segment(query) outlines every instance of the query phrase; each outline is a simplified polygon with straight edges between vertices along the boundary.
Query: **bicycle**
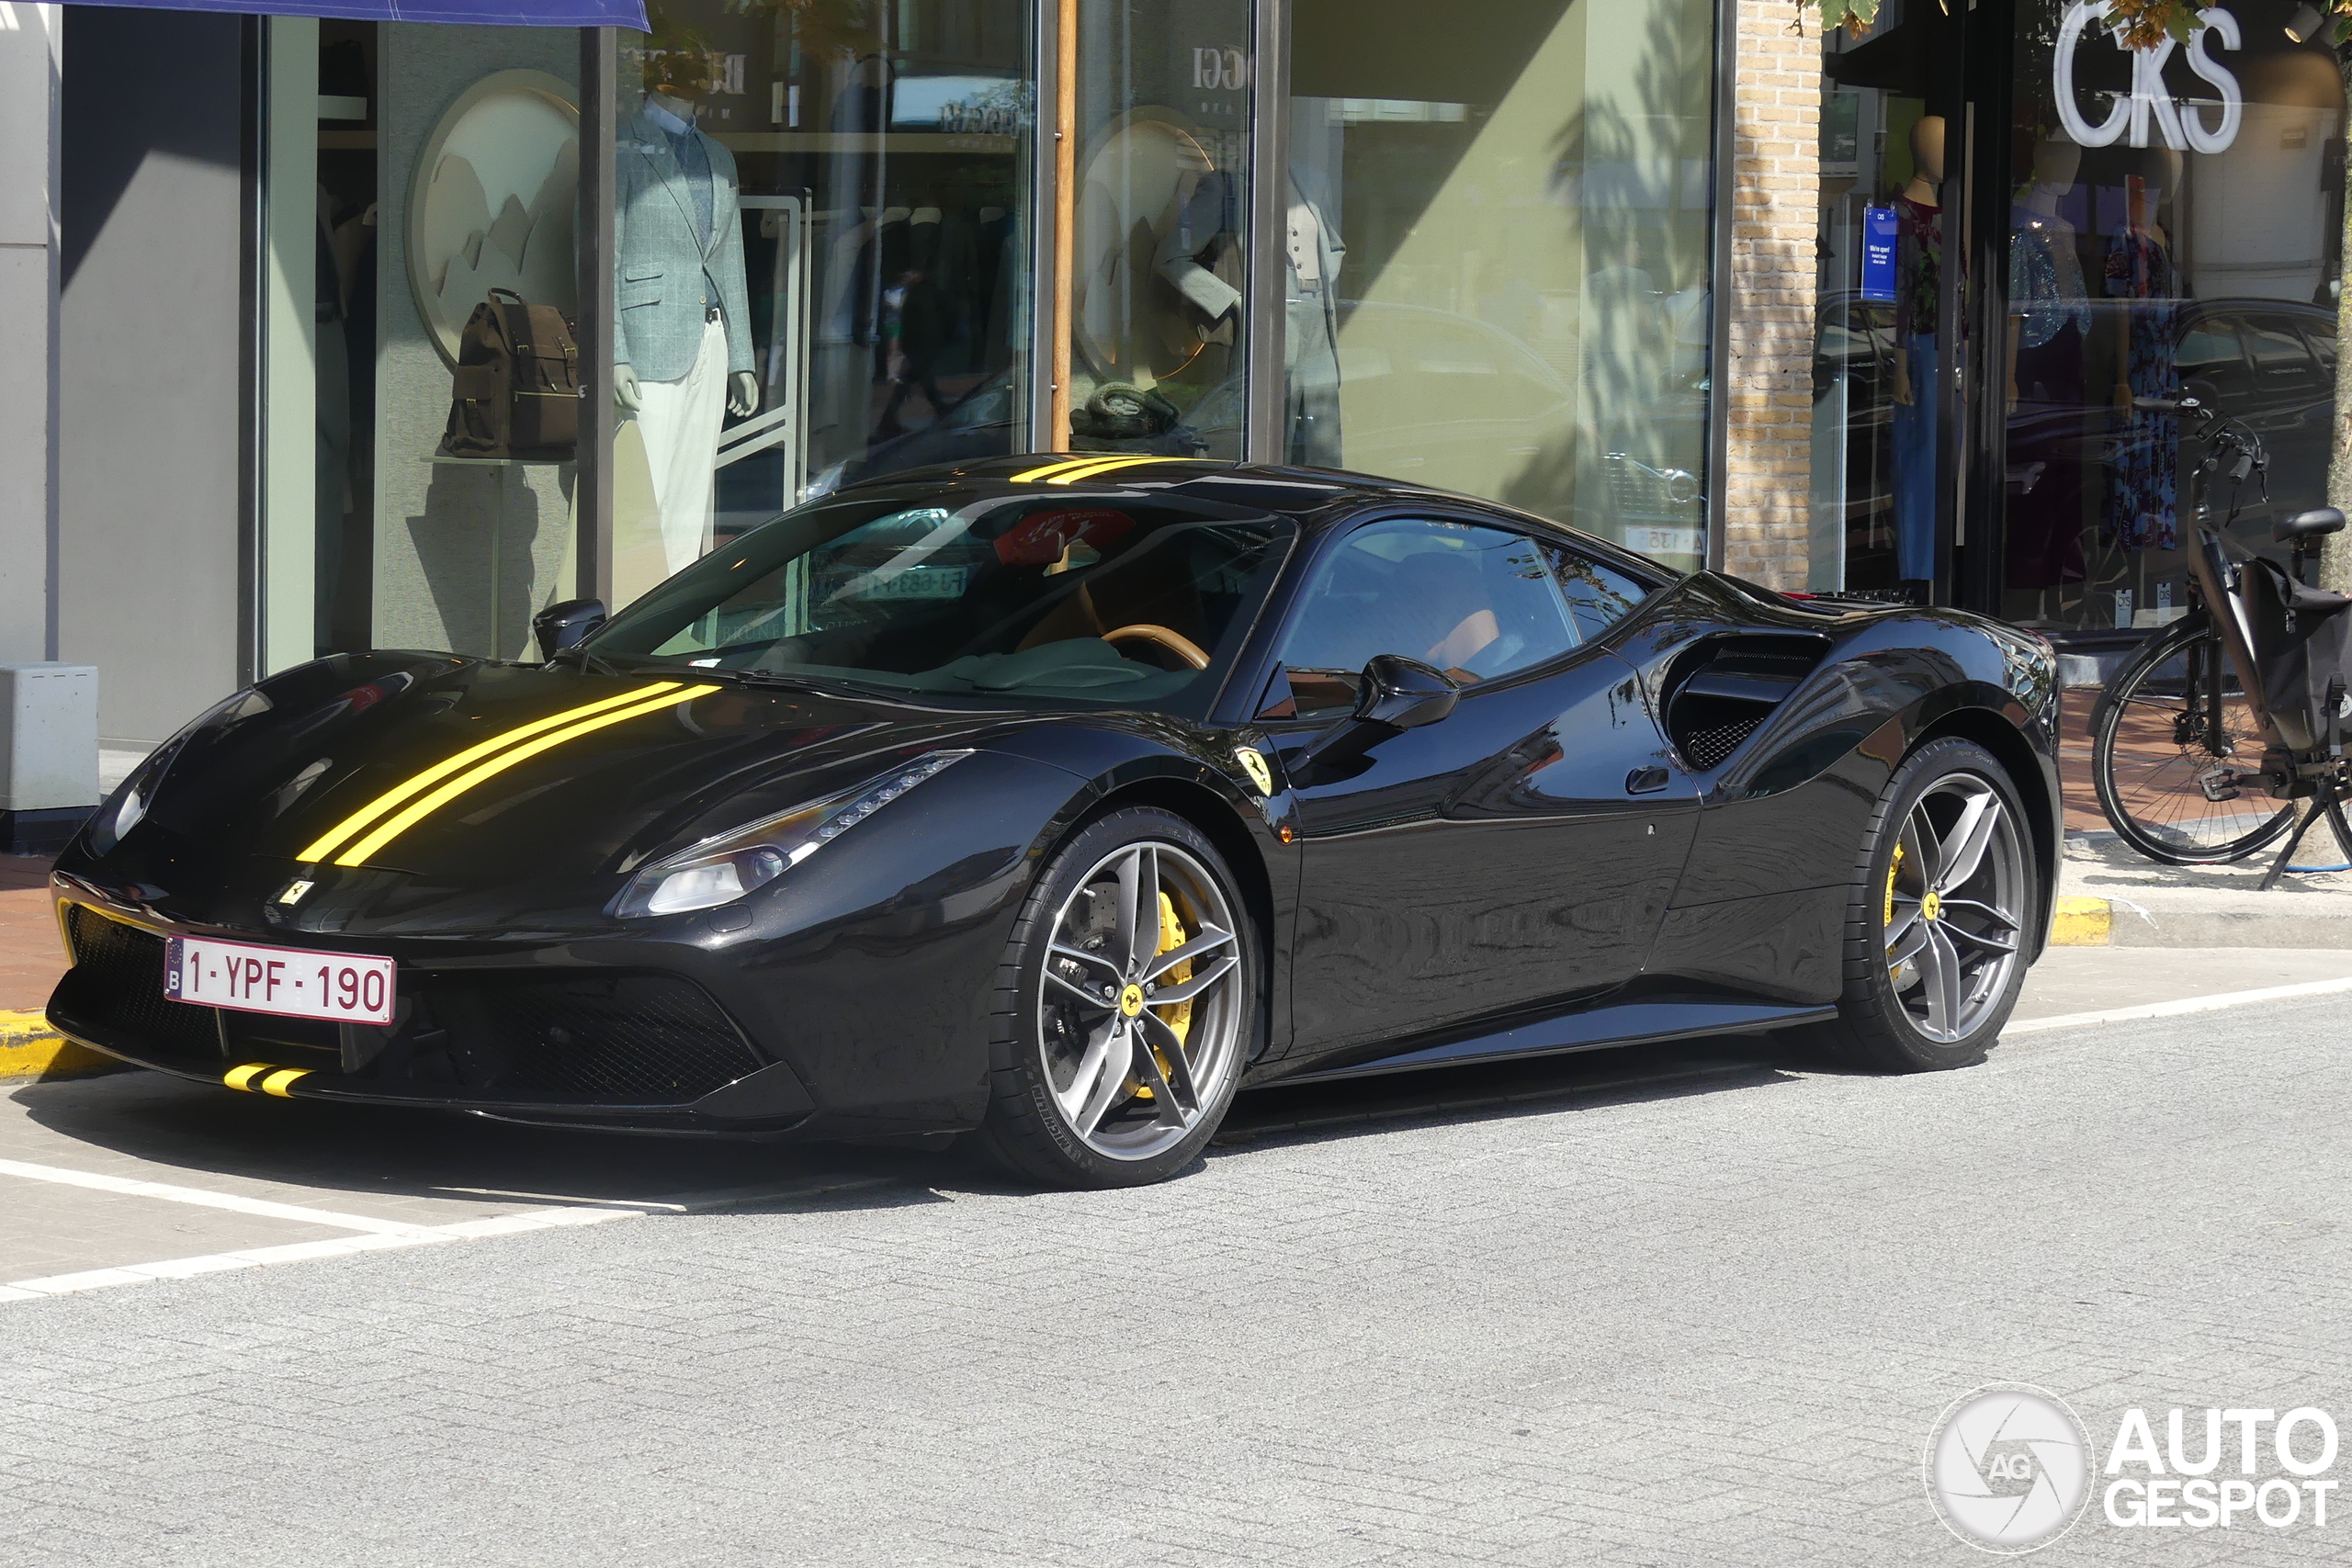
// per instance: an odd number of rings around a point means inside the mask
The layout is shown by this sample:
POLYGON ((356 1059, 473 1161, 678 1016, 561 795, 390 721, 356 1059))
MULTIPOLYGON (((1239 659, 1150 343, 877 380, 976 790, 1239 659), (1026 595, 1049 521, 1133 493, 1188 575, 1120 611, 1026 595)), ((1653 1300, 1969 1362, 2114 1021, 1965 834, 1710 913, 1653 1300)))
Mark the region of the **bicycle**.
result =
MULTIPOLYGON (((2293 834, 2262 886, 2275 883, 2310 827, 2324 814, 2351 858, 2352 827, 2343 813, 2346 782, 2340 729, 2344 682, 2336 676, 2314 714, 2273 707, 2255 622, 2289 598, 2284 628, 2292 637, 2302 609, 2323 617, 2346 602, 2307 587, 2304 570, 2322 538, 2345 527, 2344 513, 2331 507, 2301 513, 2273 525, 2274 541, 2291 545, 2293 589, 2282 589, 2266 576, 2276 570, 2229 541, 2211 525, 2211 480, 2225 468, 2233 487, 2226 525, 2237 518, 2244 482, 2267 469, 2267 456, 2256 434, 2201 400, 2136 397, 2136 408, 2195 421, 2204 451, 2192 474, 2188 605, 2109 683, 2092 712, 2093 781, 2102 810, 2120 839, 2151 860, 2177 864, 2231 863, 2293 834), (2298 826, 2298 801, 2311 803, 2298 826)), ((2294 653, 2274 636, 2273 663, 2294 653)))

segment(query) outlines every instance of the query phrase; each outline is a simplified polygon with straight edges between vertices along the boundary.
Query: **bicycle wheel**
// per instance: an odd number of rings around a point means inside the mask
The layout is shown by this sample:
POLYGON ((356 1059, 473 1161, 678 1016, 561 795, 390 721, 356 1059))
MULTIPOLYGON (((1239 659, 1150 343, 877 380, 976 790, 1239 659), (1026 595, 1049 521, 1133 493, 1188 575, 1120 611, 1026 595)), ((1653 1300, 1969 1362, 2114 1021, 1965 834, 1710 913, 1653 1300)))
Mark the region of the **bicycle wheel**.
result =
POLYGON ((2093 778, 2100 807, 2120 836, 2143 855, 2169 863, 2214 863, 2242 859, 2288 831, 2295 812, 2291 803, 2272 800, 2244 776, 2256 773, 2266 747, 2262 728, 2210 623, 2182 622, 2158 635, 2114 680, 2101 704, 2093 730, 2093 778), (2220 740, 2217 746, 2205 711, 2212 700, 2211 670, 2222 670, 2220 740))

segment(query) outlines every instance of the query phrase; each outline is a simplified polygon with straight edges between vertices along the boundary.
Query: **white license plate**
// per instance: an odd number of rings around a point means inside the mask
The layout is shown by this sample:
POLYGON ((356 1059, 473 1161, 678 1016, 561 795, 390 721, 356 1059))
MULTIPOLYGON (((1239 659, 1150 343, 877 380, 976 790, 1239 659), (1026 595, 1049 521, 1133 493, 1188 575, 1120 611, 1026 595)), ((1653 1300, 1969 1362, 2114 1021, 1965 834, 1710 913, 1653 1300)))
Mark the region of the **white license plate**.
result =
POLYGON ((393 960, 190 938, 172 938, 167 942, 166 997, 187 1003, 290 1017, 379 1024, 393 1022, 397 969, 393 960))

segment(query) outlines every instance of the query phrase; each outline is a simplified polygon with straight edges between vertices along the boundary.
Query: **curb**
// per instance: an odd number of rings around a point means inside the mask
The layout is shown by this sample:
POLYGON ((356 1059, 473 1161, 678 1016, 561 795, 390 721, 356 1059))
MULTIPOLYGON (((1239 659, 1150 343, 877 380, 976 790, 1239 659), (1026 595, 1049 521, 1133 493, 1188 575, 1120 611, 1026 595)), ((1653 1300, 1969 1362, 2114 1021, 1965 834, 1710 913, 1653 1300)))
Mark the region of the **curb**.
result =
POLYGON ((68 1041, 51 1027, 42 1012, 0 1010, 0 1084, 54 1080, 100 1075, 127 1069, 127 1065, 68 1041))
POLYGON ((2049 938, 2050 945, 2080 946, 2104 946, 2111 944, 2112 911, 2109 900, 2084 897, 2062 897, 2057 899, 2049 938))
POLYGON ((2057 898, 2049 941, 2052 946, 2108 946, 2146 948, 2245 948, 2352 950, 2352 912, 2312 908, 2312 900, 2285 897, 2270 907, 2246 908, 2243 899, 2235 907, 2200 908, 2167 902, 2141 903, 2129 899, 2069 896, 2057 898))

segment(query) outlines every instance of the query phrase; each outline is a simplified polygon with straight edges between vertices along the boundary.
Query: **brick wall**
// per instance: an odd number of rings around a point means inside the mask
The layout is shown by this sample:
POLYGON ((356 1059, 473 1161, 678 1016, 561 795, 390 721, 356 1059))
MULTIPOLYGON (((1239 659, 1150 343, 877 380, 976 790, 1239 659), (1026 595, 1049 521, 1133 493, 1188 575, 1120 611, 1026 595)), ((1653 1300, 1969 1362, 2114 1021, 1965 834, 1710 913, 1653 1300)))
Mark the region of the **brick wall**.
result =
POLYGON ((1817 207, 1820 40, 1817 21, 1808 13, 1800 30, 1794 0, 1738 0, 1733 111, 1734 196, 1731 270, 1724 290, 1729 306, 1729 361, 1717 381, 1728 400, 1724 558, 1727 571, 1777 588, 1803 588, 1807 573, 1807 513, 1817 207))

